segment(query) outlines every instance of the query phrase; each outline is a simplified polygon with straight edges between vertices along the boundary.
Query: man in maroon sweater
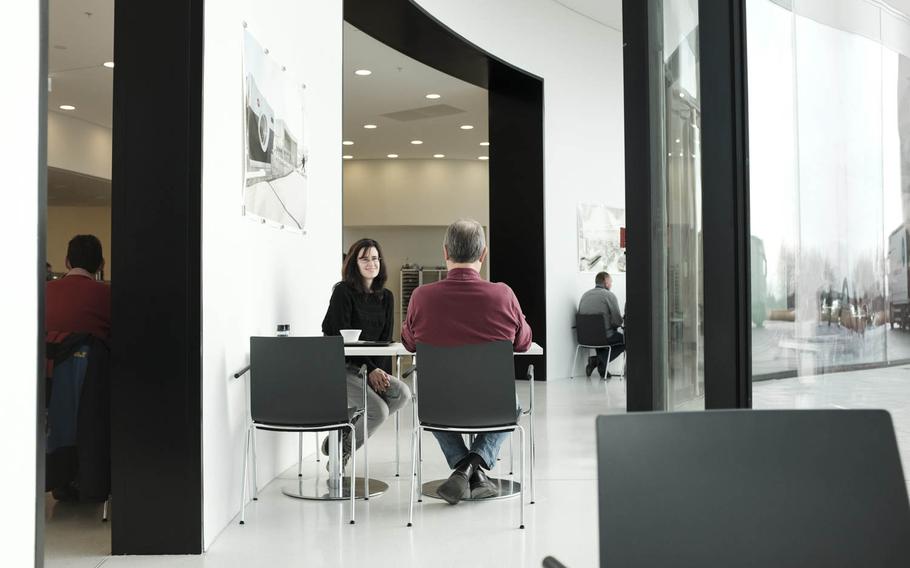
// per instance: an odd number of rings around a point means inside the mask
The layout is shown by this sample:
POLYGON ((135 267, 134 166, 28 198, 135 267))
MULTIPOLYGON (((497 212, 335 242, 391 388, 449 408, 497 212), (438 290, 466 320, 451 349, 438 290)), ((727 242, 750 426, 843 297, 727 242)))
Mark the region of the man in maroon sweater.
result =
POLYGON ((89 333, 103 340, 109 340, 111 333, 111 292, 109 286, 95 280, 95 274, 104 267, 101 243, 94 235, 77 235, 70 240, 67 251, 66 264, 68 271, 64 278, 47 282, 45 299, 46 305, 46 320, 45 325, 47 334, 66 333, 89 333))
MULTIPOLYGON (((402 327, 402 342, 409 351, 415 351, 418 343, 439 346, 453 346, 507 340, 513 343, 515 351, 526 351, 531 345, 532 335, 514 292, 505 283, 493 283, 482 280, 479 273, 487 253, 482 225, 472 220, 459 220, 448 227, 444 245, 448 274, 445 280, 425 285, 414 290, 408 305, 407 317, 402 327)), ((459 433, 433 431, 453 473, 438 489, 438 494, 452 505, 467 497, 476 499, 495 496, 498 491, 483 471, 493 466, 508 432, 482 433, 477 435, 469 450, 459 433)))

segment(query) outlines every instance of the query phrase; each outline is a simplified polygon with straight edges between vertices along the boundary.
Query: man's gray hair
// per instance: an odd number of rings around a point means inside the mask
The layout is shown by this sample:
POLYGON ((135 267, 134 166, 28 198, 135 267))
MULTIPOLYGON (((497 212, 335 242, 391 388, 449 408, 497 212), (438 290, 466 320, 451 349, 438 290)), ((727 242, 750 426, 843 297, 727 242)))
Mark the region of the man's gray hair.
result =
POLYGON ((460 263, 471 263, 479 260, 485 248, 485 234, 481 224, 471 219, 460 219, 451 224, 446 231, 444 244, 448 252, 449 259, 453 262, 460 263))

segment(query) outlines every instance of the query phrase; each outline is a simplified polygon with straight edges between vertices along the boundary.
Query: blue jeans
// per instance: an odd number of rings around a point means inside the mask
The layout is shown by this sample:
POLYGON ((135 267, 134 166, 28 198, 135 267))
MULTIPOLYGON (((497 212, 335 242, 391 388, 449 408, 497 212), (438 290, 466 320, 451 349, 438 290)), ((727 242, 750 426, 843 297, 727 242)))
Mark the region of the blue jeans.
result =
POLYGON ((434 431, 433 432, 448 463, 450 469, 455 469, 459 462, 472 452, 480 456, 488 470, 492 468, 496 461, 501 446, 511 432, 489 432, 477 434, 469 451, 460 433, 434 431))

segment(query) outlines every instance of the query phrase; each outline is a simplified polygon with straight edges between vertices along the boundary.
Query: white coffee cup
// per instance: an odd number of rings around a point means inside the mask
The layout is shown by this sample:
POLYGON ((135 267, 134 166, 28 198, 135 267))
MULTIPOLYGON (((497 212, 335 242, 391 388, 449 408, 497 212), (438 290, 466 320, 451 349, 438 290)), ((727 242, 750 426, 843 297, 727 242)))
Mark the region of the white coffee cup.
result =
POLYGON ((340 332, 343 338, 345 343, 352 343, 357 342, 359 338, 362 331, 361 329, 341 329, 340 332))

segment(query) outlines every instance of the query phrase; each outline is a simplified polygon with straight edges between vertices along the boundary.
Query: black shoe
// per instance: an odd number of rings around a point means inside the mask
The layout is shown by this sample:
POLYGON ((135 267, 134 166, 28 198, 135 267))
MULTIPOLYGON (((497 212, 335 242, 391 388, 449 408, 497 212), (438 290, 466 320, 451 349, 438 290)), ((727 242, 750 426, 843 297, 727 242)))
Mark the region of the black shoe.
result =
POLYGON ((460 500, 472 497, 470 480, 475 468, 470 464, 466 464, 460 466, 454 470, 447 480, 441 484, 437 490, 437 494, 450 504, 453 505, 457 504, 460 500))
POLYGON ((498 496, 498 488, 486 475, 482 468, 477 467, 470 478, 470 490, 472 499, 483 499, 498 496))
POLYGON ((66 485, 52 490, 52 495, 55 500, 62 502, 77 502, 80 500, 80 496, 78 488, 71 484, 66 485))
POLYGON ((594 370, 598 365, 598 359, 595 357, 589 357, 588 362, 585 368, 586 377, 590 377, 594 370))

